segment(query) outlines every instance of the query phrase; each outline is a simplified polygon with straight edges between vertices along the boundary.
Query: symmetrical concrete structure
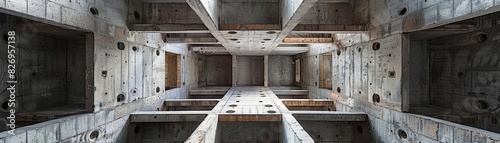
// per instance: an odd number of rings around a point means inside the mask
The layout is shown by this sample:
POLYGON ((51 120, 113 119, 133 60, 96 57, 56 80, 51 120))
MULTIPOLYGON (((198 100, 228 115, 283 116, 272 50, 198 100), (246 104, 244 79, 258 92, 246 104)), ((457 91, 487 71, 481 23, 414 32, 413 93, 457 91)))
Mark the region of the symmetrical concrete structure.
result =
POLYGON ((428 143, 432 142, 457 143, 500 143, 500 51, 497 47, 500 41, 500 0, 0 0, 0 31, 2 35, 0 55, 0 90, 0 143, 101 142, 190 142, 395 142, 428 143))

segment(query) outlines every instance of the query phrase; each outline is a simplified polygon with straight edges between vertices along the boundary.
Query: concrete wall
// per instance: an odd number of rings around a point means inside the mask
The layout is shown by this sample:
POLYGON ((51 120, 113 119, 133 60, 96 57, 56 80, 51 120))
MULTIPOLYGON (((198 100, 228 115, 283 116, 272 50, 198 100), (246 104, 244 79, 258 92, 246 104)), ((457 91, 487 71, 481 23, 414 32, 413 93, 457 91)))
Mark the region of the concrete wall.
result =
POLYGON ((269 56, 268 67, 269 65, 269 86, 293 86, 295 82, 295 66, 293 56, 269 56))
MULTIPOLYGON (((342 88, 341 92, 334 91, 322 92, 312 85, 319 80, 314 76, 307 79, 311 79, 307 85, 312 98, 330 98, 336 102, 337 110, 342 111, 362 111, 368 113, 373 131, 373 138, 377 142, 500 142, 500 134, 470 127, 439 119, 403 112, 408 110, 410 102, 409 95, 414 95, 411 83, 416 82, 411 80, 425 75, 427 73, 410 77, 411 64, 420 63, 426 63, 426 61, 411 61, 418 56, 411 54, 410 45, 419 45, 415 41, 411 42, 407 35, 400 33, 431 28, 459 21, 499 10, 495 5, 500 4, 494 1, 454 0, 416 1, 405 0, 401 1, 392 1, 376 0, 370 2, 370 30, 367 38, 355 38, 349 43, 344 42, 336 43, 340 46, 333 53, 333 89, 342 88), (377 42, 381 44, 380 49, 375 50, 371 47, 377 42), (406 7, 407 13, 400 12, 406 7), (374 98, 374 94, 378 94, 378 98, 374 98), (340 55, 334 54, 340 50, 340 55), (406 139, 402 134, 406 133, 406 139), (391 72, 396 73, 391 76, 391 72)), ((318 54, 309 53, 301 56, 312 67, 308 68, 315 70, 317 60, 313 57, 318 54)), ((448 63, 455 63, 459 61, 448 60, 448 63)), ((416 99, 425 102, 425 98, 416 99)), ((475 53, 462 52, 466 55, 475 53)), ((445 56, 435 56, 450 59, 445 56)), ((482 49, 477 46, 473 49, 482 49)), ((421 86, 415 87, 422 90, 421 86)), ((421 46, 426 46, 424 42, 421 46)), ((483 58, 488 57, 483 54, 483 58)), ((456 74, 449 75, 458 76, 456 74)))
MULTIPOLYGON (((140 34, 128 31, 126 27, 126 20, 134 17, 133 13, 138 7, 136 1, 117 0, 113 1, 90 0, 84 1, 65 1, 53 0, 31 1, 1 1, 0 2, 0 12, 34 19, 65 28, 78 29, 94 33, 91 49, 93 57, 85 61, 93 63, 93 71, 85 75, 93 77, 94 81, 86 87, 92 89, 91 96, 94 100, 93 112, 65 117, 27 126, 15 128, 16 135, 11 135, 6 132, 0 133, 0 142, 89 142, 93 141, 100 142, 123 142, 126 138, 128 113, 138 110, 156 110, 165 98, 182 98, 187 97, 186 86, 194 82, 184 82, 193 80, 189 77, 184 75, 181 82, 185 84, 180 88, 164 91, 164 51, 182 54, 182 71, 186 72, 186 55, 188 55, 186 45, 167 46, 161 39, 160 34, 140 34), (99 15, 92 15, 89 10, 91 6, 99 10, 99 15), (118 102, 116 98, 120 93, 125 95, 124 101, 118 102), (122 51, 117 48, 117 42, 123 42, 125 47, 122 51), (92 132, 98 132, 97 138, 89 138, 92 132), (107 71, 107 77, 102 77, 102 71, 107 71), (132 46, 137 46, 139 50, 133 51, 132 46)), ((192 59, 188 64, 193 65, 192 59)))
POLYGON ((203 77, 206 82, 206 86, 231 86, 232 84, 232 75, 231 77, 232 71, 232 56, 228 55, 217 55, 213 56, 207 55, 204 59, 203 74, 202 79, 203 77))
POLYGON ((229 25, 230 24, 279 24, 280 22, 279 4, 276 2, 262 2, 258 3, 252 2, 221 2, 221 8, 220 23, 229 25))
POLYGON ((249 56, 237 56, 237 85, 240 86, 263 86, 264 84, 264 57, 260 57, 254 56, 255 57, 249 56))

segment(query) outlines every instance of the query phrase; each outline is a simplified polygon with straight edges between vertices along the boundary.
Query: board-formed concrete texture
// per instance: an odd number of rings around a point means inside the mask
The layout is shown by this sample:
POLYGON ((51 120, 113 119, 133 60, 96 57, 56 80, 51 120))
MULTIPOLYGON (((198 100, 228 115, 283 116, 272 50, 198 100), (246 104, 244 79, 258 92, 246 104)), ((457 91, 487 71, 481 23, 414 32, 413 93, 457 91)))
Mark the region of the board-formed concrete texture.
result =
POLYGON ((412 143, 500 143, 500 41, 500 0, 0 0, 0 44, 0 124, 0 143, 128 143, 178 142, 197 143, 275 142, 283 143, 342 142, 365 143, 405 142, 412 143))

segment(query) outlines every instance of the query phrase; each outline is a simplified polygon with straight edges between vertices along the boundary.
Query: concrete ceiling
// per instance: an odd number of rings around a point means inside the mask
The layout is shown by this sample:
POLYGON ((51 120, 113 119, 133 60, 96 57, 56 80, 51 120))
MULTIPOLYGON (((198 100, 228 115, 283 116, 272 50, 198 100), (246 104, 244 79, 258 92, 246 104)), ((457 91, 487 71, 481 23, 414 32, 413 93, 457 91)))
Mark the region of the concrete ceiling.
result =
POLYGON ((368 20, 355 11, 356 0, 299 0, 295 1, 289 0, 201 0, 197 1, 169 0, 142 0, 143 7, 134 11, 135 18, 129 19, 129 26, 132 31, 155 32, 163 34, 166 43, 185 43, 191 45, 191 49, 202 54, 214 54, 251 55, 292 55, 307 52, 310 44, 334 44, 334 33, 354 33, 366 30, 365 26, 368 20))

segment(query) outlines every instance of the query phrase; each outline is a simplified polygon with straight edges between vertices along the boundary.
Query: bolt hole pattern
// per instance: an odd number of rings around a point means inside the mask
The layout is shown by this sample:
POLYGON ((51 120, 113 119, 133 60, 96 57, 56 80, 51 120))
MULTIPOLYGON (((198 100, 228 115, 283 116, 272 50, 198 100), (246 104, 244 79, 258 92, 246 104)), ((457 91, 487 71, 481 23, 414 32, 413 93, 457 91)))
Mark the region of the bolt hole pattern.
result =
POLYGON ((408 137, 406 132, 403 130, 399 129, 398 132, 398 136, 403 139, 407 139, 407 137, 408 137))
POLYGON ((123 94, 119 94, 117 97, 117 102, 121 102, 124 101, 125 97, 125 95, 123 94))
POLYGON ((364 133, 363 132, 363 127, 358 125, 356 128, 357 132, 360 134, 364 133))
POLYGON ((399 15, 402 16, 406 14, 408 10, 406 7, 404 8, 403 8, 399 11, 399 15))
POLYGON ((137 20, 141 20, 141 17, 138 11, 134 11, 134 18, 137 20))
POLYGON ((117 48, 120 50, 124 50, 125 48, 125 44, 122 42, 118 42, 117 44, 117 48))
POLYGON ((379 42, 375 42, 374 44, 373 42, 372 49, 376 51, 380 49, 381 46, 379 42))
POLYGON ((98 9, 96 7, 92 7, 88 10, 90 10, 91 14, 96 15, 100 14, 99 13, 98 9))
POLYGON ((99 136, 99 131, 95 130, 94 131, 93 130, 89 136, 90 139, 93 140, 97 139, 99 136))
POLYGON ((396 72, 394 71, 390 71, 389 74, 390 79, 391 78, 395 78, 396 76, 396 72))
POLYGON ((380 99, 381 100, 379 95, 377 94, 373 94, 372 97, 373 102, 378 103, 380 103, 380 99))
POLYGON ((477 102, 477 107, 482 110, 485 110, 489 108, 489 104, 485 101, 482 100, 478 101, 477 102))
POLYGON ((479 33, 474 35, 472 40, 473 42, 473 43, 477 44, 482 43, 488 40, 488 36, 486 34, 482 33, 479 33))
POLYGON ((2 104, 2 108, 5 112, 6 111, 9 109, 8 103, 10 102, 7 100, 3 102, 2 104))
POLYGON ((134 133, 137 134, 140 132, 141 128, 141 127, 136 125, 134 128, 134 133))

